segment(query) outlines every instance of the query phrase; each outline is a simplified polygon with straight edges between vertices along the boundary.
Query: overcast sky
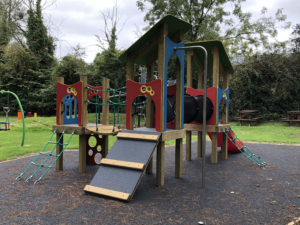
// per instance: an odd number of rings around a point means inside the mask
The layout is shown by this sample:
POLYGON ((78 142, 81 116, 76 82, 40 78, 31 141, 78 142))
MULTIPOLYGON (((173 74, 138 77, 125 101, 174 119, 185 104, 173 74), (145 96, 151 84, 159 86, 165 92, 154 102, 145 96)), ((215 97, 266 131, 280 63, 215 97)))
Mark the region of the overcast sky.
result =
MULTIPOLYGON (((78 44, 87 49, 86 50, 86 54, 85 61, 91 63, 94 59, 96 54, 100 52, 100 48, 96 46, 97 43, 95 35, 97 35, 104 38, 104 34, 99 30, 104 28, 104 24, 99 10, 111 9, 114 4, 112 0, 102 1, 104 0, 58 0, 57 4, 46 10, 45 13, 50 16, 53 23, 59 28, 60 32, 58 36, 61 41, 58 44, 56 52, 56 56, 60 58, 72 52, 72 48, 78 44)), ((118 14, 122 17, 119 24, 119 31, 126 18, 127 20, 122 31, 118 36, 117 47, 120 49, 126 49, 137 40, 134 30, 136 30, 136 26, 142 28, 148 25, 144 20, 145 12, 141 12, 136 5, 136 0, 118 0, 118 14)), ((287 15, 287 21, 291 21, 293 27, 296 23, 300 23, 299 18, 300 0, 248 0, 247 2, 242 4, 242 10, 253 14, 252 20, 257 20, 260 16, 260 12, 263 6, 267 7, 268 11, 267 16, 274 16, 278 8, 283 8, 283 14, 287 15)), ((279 29, 279 33, 277 39, 280 41, 288 40, 293 28, 286 30, 279 29)), ((226 7, 234 7, 229 5, 226 7)))

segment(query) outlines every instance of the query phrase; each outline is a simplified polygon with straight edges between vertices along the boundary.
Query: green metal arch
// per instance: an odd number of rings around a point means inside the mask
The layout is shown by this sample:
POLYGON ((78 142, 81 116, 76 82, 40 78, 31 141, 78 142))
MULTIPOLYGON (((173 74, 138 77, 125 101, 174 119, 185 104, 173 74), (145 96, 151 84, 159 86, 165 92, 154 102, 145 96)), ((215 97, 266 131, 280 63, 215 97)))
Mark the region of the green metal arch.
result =
POLYGON ((3 94, 12 94, 16 99, 19 105, 20 109, 22 113, 23 129, 23 135, 21 145, 22 146, 24 145, 25 133, 25 121, 24 112, 20 101, 18 97, 15 93, 8 91, 1 90, 0 93, 3 94))

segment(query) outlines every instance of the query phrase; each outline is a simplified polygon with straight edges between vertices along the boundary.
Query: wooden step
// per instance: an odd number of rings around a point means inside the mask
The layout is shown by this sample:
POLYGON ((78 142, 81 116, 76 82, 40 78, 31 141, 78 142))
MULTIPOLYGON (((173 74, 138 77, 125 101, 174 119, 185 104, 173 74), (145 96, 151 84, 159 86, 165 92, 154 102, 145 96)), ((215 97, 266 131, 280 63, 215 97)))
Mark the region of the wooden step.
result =
POLYGON ((106 165, 120 167, 139 170, 144 170, 145 168, 145 164, 141 163, 130 162, 118 160, 110 159, 103 158, 101 161, 101 164, 106 165))
POLYGON ((121 132, 117 134, 117 138, 130 139, 140 140, 151 141, 158 141, 160 136, 158 135, 141 134, 131 133, 125 133, 121 132))
POLYGON ((102 188, 89 185, 86 185, 84 189, 84 191, 90 192, 96 194, 98 194, 110 197, 116 198, 122 200, 129 201, 130 195, 131 194, 116 191, 102 188))

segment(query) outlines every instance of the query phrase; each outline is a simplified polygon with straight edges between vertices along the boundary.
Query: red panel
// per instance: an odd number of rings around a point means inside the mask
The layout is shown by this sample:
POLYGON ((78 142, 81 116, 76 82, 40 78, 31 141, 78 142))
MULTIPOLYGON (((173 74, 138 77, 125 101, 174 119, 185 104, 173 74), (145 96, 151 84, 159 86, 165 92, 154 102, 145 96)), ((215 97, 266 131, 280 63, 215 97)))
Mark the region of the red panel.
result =
MULTIPOLYGON (((207 89, 207 96, 211 101, 213 105, 214 109, 213 115, 211 117, 207 122, 206 120, 206 125, 216 125, 216 112, 217 114, 216 99, 217 89, 216 87, 212 87, 207 89)), ((204 90, 199 90, 188 87, 186 92, 190 95, 195 97, 196 96, 200 95, 204 95, 204 90)), ((202 125, 202 123, 200 123, 193 121, 195 122, 189 123, 191 124, 195 124, 202 125)))
MULTIPOLYGON (((98 92, 98 95, 101 99, 103 95, 102 89, 103 91, 103 86, 99 86, 97 87, 89 85, 87 85, 88 87, 96 90, 100 90, 102 92, 98 92)), ((96 92, 92 91, 94 90, 87 89, 87 100, 89 100, 94 96, 96 96, 96 92)))
POLYGON ((71 85, 66 85, 59 82, 57 82, 56 99, 56 123, 57 125, 61 125, 60 122, 61 102, 64 96, 69 94, 73 96, 76 98, 78 106, 78 125, 81 126, 82 126, 82 104, 83 102, 82 97, 82 93, 83 83, 80 81, 76 83, 71 85), (77 93, 69 92, 71 93, 68 92, 68 88, 74 88, 76 92, 77 93))
MULTIPOLYGON (((227 147, 228 145, 228 151, 233 152, 240 152, 238 148, 227 138, 227 143, 228 141, 227 147)), ((222 147, 222 134, 224 133, 218 133, 217 142, 218 142, 217 145, 218 147, 222 147)), ((243 142, 242 141, 238 141, 234 140, 236 141, 238 145, 243 146, 243 142)), ((211 132, 207 132, 208 136, 209 134, 210 139, 212 138, 212 134, 211 132)), ((234 136, 233 134, 232 132, 232 136, 234 136)))
POLYGON ((126 129, 130 129, 131 119, 132 121, 132 116, 131 107, 135 98, 139 95, 144 94, 151 97, 154 103, 156 110, 156 118, 155 125, 156 131, 160 132, 161 128, 161 95, 162 97, 161 91, 161 87, 162 83, 161 79, 157 79, 153 81, 148 83, 138 83, 131 80, 127 80, 126 91, 127 91, 126 98, 126 129), (147 88, 145 89, 147 90, 143 90, 143 87, 147 88))

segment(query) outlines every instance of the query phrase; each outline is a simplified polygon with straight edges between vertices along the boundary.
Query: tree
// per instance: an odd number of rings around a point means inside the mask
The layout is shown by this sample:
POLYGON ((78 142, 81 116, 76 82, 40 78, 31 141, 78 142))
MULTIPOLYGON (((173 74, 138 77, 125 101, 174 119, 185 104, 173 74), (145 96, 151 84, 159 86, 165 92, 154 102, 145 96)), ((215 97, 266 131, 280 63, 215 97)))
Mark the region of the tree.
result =
MULTIPOLYGON (((223 41, 231 56, 244 56, 253 54, 255 48, 262 46, 267 49, 270 49, 273 45, 269 43, 268 36, 277 37, 277 24, 286 21, 286 16, 282 14, 282 9, 278 9, 275 17, 266 17, 265 14, 268 10, 264 7, 261 12, 263 17, 251 23, 251 13, 246 13, 242 11, 241 3, 247 0, 197 0, 193 1, 179 0, 137 0, 137 7, 142 11, 147 11, 144 20, 149 22, 149 26, 152 26, 157 21, 167 14, 171 14, 193 25, 192 29, 185 37, 185 41, 198 41, 218 39, 223 41), (229 3, 234 5, 233 11, 226 10, 225 6, 229 4, 229 3)), ((291 23, 287 22, 282 25, 283 28, 289 28, 291 23)))
POLYGON ((300 53, 300 24, 296 24, 296 27, 295 25, 294 30, 291 35, 293 37, 290 39, 291 47, 291 52, 294 53, 300 53))

